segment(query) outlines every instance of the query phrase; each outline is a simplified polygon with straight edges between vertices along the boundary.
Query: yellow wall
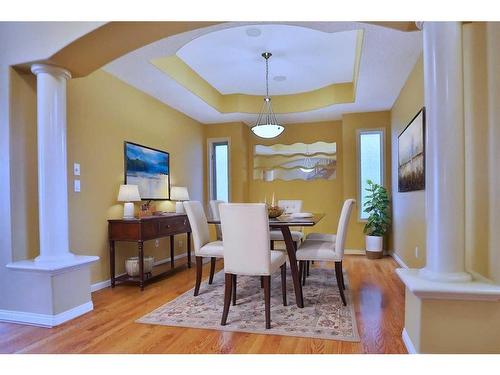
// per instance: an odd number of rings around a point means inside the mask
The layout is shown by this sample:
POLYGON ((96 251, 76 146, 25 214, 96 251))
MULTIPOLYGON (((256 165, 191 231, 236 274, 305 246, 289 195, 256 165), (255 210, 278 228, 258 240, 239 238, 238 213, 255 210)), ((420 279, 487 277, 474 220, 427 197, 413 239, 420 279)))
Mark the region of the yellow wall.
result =
POLYGON ((398 137, 411 120, 424 105, 423 68, 423 61, 421 56, 414 67, 394 104, 391 113, 392 162, 393 188, 393 250, 410 268, 421 268, 425 266, 426 252, 425 190, 400 193, 398 191, 398 137), (415 247, 419 249, 417 258, 415 247))
MULTIPOLYGON (((88 77, 69 80, 68 88, 68 169, 70 248, 75 254, 97 255, 102 259, 92 267, 92 283, 109 279, 109 262, 107 238, 107 218, 121 218, 124 206, 116 201, 119 186, 123 181, 123 144, 125 140, 168 151, 170 155, 171 185, 187 186, 191 197, 198 200, 203 200, 203 126, 197 122, 102 71, 97 71, 88 77), (73 192, 73 162, 81 163, 81 193, 73 192)), ((35 88, 33 75, 26 76, 13 72, 12 89, 19 98, 27 98, 15 109, 18 122, 13 140, 13 156, 16 167, 12 171, 18 192, 28 203, 19 206, 17 215, 20 219, 13 232, 27 235, 26 240, 16 235, 15 259, 29 258, 38 255, 37 205, 36 188, 36 145, 35 88), (21 185, 29 179, 30 185, 21 185)), ((136 255, 136 248, 133 244, 119 243, 117 247, 117 273, 123 272, 124 257, 136 255)), ((169 257, 169 242, 161 239, 159 249, 154 248, 154 242, 145 243, 145 253, 154 255, 156 260, 169 257)), ((177 254, 185 251, 186 236, 178 236, 175 245, 177 254), (178 240, 183 242, 182 248, 178 240)), ((174 211, 173 202, 158 202, 157 209, 174 211)))
POLYGON ((249 130, 249 148, 248 153, 250 169, 249 200, 253 202, 263 202, 266 196, 269 203, 274 192, 276 200, 283 199, 303 199, 303 210, 307 212, 321 212, 327 215, 315 227, 305 228, 305 232, 313 232, 336 233, 337 225, 343 200, 342 183, 343 174, 342 161, 342 125, 340 121, 330 121, 332 122, 308 123, 286 125, 283 134, 278 138, 270 140, 264 140, 257 137, 249 130), (299 180, 285 181, 279 180, 268 182, 253 179, 253 154, 254 146, 258 144, 268 145, 277 143, 292 144, 297 142, 312 143, 318 141, 337 142, 337 169, 336 178, 332 180, 321 180, 307 181, 299 180))
MULTIPOLYGON (((386 111, 381 112, 373 112, 345 114, 342 119, 342 134, 343 162, 343 195, 345 199, 352 198, 357 201, 350 220, 348 233, 346 247, 350 249, 365 249, 363 229, 365 224, 364 221, 359 220, 360 201, 358 188, 359 186, 359 179, 357 135, 359 130, 372 129, 384 129, 385 145, 384 185, 391 194, 391 172, 390 168, 391 152, 391 145, 389 140, 390 128, 390 112, 386 111)), ((387 236, 384 246, 385 249, 391 249, 390 236, 387 236)))
POLYGON ((500 54, 498 47, 500 40, 500 24, 495 22, 476 22, 463 25, 464 83, 464 100, 466 183, 466 261, 467 270, 500 284, 500 234, 499 230, 500 212, 500 195, 499 190, 500 174, 498 164, 500 160, 500 139, 499 124, 500 74, 499 76, 500 54))
POLYGON ((12 200, 12 256, 14 261, 36 257, 39 253, 38 206, 37 172, 36 131, 36 77, 31 74, 23 74, 11 69, 11 96, 12 100, 11 113, 11 120, 12 124, 10 136, 12 145, 10 152, 10 157, 14 167, 11 170, 12 200))

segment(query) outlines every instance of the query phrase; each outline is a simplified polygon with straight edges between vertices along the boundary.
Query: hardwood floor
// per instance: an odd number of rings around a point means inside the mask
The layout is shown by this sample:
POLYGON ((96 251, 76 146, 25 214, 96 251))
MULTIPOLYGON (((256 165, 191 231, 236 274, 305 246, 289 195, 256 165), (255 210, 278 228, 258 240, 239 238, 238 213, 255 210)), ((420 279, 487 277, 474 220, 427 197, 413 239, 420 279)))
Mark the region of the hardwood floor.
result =
MULTIPOLYGON (((147 286, 143 293, 135 286, 118 286, 114 289, 109 288, 93 293, 94 311, 62 325, 51 329, 5 323, 0 323, 0 353, 272 353, 407 353, 401 338, 404 320, 404 287, 393 270, 398 266, 390 256, 379 260, 369 260, 362 256, 347 256, 343 264, 349 277, 361 339, 360 343, 304 338, 277 336, 160 326, 134 323, 135 320, 195 286, 195 269, 183 269, 169 277, 147 286)), ((209 263, 203 270, 206 283, 209 272, 209 263)), ((217 264, 217 271, 223 267, 220 260, 217 264)))

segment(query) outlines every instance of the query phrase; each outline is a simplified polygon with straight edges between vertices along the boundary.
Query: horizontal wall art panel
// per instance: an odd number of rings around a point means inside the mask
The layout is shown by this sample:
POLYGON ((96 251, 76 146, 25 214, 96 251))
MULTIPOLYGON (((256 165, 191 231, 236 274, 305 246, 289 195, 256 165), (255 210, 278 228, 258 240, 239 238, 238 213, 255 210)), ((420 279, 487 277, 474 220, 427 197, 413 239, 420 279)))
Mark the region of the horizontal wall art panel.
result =
POLYGON ((255 145, 254 156, 254 165, 253 175, 255 180, 272 181, 279 179, 284 180, 303 180, 334 179, 336 176, 336 143, 316 142, 311 144, 297 143, 289 145, 277 144, 268 146, 260 145, 255 145))

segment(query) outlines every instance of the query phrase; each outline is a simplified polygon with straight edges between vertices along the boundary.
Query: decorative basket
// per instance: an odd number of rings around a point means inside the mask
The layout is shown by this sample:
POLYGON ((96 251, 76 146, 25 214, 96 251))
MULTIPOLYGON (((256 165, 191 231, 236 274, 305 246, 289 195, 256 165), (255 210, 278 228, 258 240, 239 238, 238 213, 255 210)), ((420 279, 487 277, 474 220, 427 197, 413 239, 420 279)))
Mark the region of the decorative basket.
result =
MULTIPOLYGON (((140 275, 139 274, 139 258, 137 257, 131 257, 126 260, 125 264, 125 268, 128 275, 132 277, 140 275)), ((150 256, 145 256, 144 259, 144 273, 150 273, 152 270, 154 261, 154 257, 150 256)))
POLYGON ((269 218, 276 218, 280 216, 284 213, 284 209, 278 206, 269 206, 268 209, 268 214, 269 218))

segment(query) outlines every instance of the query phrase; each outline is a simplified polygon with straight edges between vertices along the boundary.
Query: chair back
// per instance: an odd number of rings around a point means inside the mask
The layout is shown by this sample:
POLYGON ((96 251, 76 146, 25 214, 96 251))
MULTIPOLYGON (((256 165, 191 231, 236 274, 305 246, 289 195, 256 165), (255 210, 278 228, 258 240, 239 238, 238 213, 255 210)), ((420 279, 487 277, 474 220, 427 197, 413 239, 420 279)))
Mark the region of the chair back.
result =
POLYGON ((347 235, 347 231, 350 218, 353 207, 355 203, 355 199, 348 199, 344 202, 339 221, 336 235, 335 252, 343 258, 344 253, 345 241, 347 235))
POLYGON ((297 213, 302 212, 303 201, 301 200, 279 200, 278 202, 278 206, 284 209, 287 214, 293 213, 297 213))
MULTIPOLYGON (((219 220, 220 220, 219 205, 226 202, 219 200, 210 200, 209 205, 210 203, 210 209, 212 218, 219 220)), ((217 239, 222 241, 222 237, 221 226, 217 224, 215 227, 216 229, 217 239)))
POLYGON ((197 201, 184 201, 183 203, 186 213, 188 217, 193 236, 193 246, 194 244, 195 255, 199 252, 200 248, 206 244, 210 241, 209 233, 209 229, 207 219, 201 202, 197 201))
POLYGON ((270 240, 268 212, 264 203, 224 203, 219 206, 220 211, 224 250, 224 266, 225 272, 234 274, 247 275, 269 275, 271 268, 270 240))

